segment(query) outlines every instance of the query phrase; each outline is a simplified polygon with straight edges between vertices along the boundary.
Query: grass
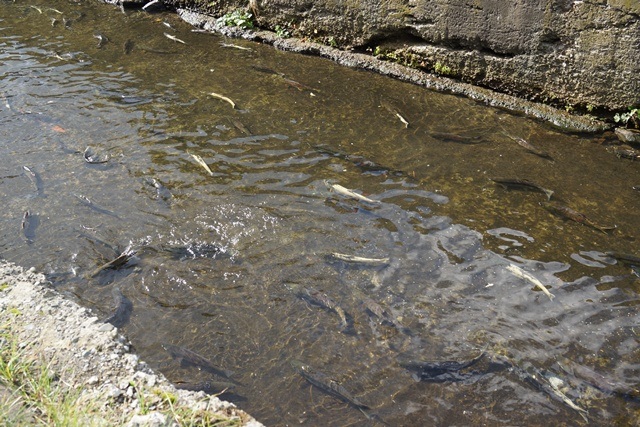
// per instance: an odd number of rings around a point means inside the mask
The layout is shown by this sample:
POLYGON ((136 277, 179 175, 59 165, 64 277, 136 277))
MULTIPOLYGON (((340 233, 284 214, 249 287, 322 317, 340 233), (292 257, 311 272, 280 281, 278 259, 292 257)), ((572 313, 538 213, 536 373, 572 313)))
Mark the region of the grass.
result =
POLYGON ((28 346, 20 346, 13 337, 7 327, 3 326, 0 330, 0 382, 5 392, 0 401, 0 425, 13 426, 23 425, 86 426, 109 425, 107 421, 103 419, 100 413, 104 412, 98 402, 85 402, 79 403, 81 392, 63 385, 48 364, 34 356, 28 354, 28 346))
MULTIPOLYGON (((124 415, 108 405, 105 398, 92 397, 88 398, 63 380, 41 356, 32 354, 28 345, 20 345, 8 325, 3 323, 0 327, 0 426, 54 426, 58 427, 113 426, 125 425, 126 421, 124 415)), ((242 421, 237 417, 229 417, 210 411, 177 405, 178 397, 174 394, 158 388, 147 390, 134 383, 135 395, 138 401, 138 414, 150 413, 152 409, 161 413, 168 419, 180 426, 200 426, 233 427, 242 425, 242 421)))

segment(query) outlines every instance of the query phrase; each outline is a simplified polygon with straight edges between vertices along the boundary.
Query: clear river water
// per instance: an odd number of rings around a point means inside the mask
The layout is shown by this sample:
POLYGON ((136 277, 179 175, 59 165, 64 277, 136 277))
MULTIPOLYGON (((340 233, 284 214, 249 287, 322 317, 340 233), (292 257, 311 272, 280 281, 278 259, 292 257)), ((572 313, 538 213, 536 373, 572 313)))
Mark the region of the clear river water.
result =
POLYGON ((281 52, 269 46, 195 32, 174 14, 126 10, 90 1, 1 1, 0 15, 0 258, 42 271, 57 289, 121 328, 142 358, 178 386, 220 394, 269 426, 466 425, 627 425, 640 422, 640 284, 638 263, 623 256, 639 256, 640 164, 614 155, 613 134, 583 135, 566 133, 546 123, 367 72, 342 67, 323 59, 281 52), (495 183, 497 179, 520 180, 520 188, 495 183), (522 138, 545 154, 522 147, 522 138))

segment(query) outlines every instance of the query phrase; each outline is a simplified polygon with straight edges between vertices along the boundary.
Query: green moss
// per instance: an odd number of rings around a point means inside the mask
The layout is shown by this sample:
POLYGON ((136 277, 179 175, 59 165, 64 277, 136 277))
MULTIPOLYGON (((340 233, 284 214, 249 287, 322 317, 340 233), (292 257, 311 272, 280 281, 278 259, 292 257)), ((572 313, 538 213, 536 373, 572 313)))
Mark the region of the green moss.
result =
POLYGON ((449 75, 453 74, 451 68, 437 61, 435 65, 434 66, 434 70, 437 74, 444 75, 449 75))

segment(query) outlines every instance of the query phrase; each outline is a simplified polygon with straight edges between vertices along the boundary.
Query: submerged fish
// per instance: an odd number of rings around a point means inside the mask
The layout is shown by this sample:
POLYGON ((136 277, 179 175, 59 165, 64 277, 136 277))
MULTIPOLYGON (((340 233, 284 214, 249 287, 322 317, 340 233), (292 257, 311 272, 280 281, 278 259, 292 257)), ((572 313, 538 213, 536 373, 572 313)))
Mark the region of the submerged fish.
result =
POLYGON ((313 288, 300 287, 299 285, 293 284, 287 284, 286 287, 294 292, 296 296, 310 304, 334 313, 340 318, 340 328, 343 333, 348 334, 353 334, 355 333, 352 316, 344 311, 336 302, 327 295, 313 288))
POLYGON ((378 318, 382 323, 386 323, 396 328, 400 332, 404 334, 409 336, 413 335, 410 329, 404 326, 388 312, 379 304, 368 297, 364 296, 362 298, 362 302, 366 311, 370 316, 374 316, 378 318))
POLYGON ((596 389, 605 394, 620 397, 626 400, 640 401, 640 391, 632 388, 622 383, 613 380, 585 366, 572 362, 565 358, 562 362, 557 362, 564 372, 590 387, 596 389))
POLYGON ((253 50, 250 48, 234 44, 226 43, 220 43, 220 46, 227 48, 232 48, 240 50, 251 51, 253 50))
POLYGON ((336 398, 348 404, 357 409, 362 410, 370 409, 369 406, 361 402, 356 398, 337 381, 322 372, 318 371, 298 360, 292 360, 290 363, 293 368, 306 380, 311 384, 319 389, 323 392, 336 398))
POLYGON ((78 194, 73 194, 80 202, 82 204, 100 213, 112 216, 119 218, 117 214, 112 211, 106 209, 99 206, 94 203, 89 199, 86 196, 78 194))
POLYGON ((522 147, 524 148, 533 154, 546 159, 553 160, 553 158, 546 152, 540 150, 522 138, 507 135, 522 147))
POLYGON ((607 232, 615 229, 615 226, 601 226, 593 222, 583 214, 572 209, 568 207, 554 203, 545 203, 544 206, 547 210, 556 215, 591 227, 602 232, 606 234, 607 232))
POLYGON ((172 35, 165 32, 165 34, 164 32, 165 37, 169 38, 169 39, 182 44, 187 44, 184 41, 172 35))
POLYGON ((387 101, 383 99, 380 102, 383 107, 392 114, 396 116, 405 126, 405 128, 409 128, 409 123, 400 112, 397 108, 387 101))
POLYGON ((220 368, 204 357, 186 348, 165 343, 161 345, 173 358, 178 359, 183 363, 188 363, 213 374, 227 379, 235 384, 240 384, 240 383, 232 379, 233 371, 225 370, 220 368))
POLYGON ((291 79, 287 78, 282 74, 278 74, 286 84, 300 91, 307 90, 312 92, 313 95, 313 91, 318 92, 320 91, 304 84, 291 79))
POLYGON ((554 191, 545 188, 531 181, 524 179, 495 178, 491 178, 492 181, 502 186, 507 189, 512 188, 525 190, 536 191, 543 193, 547 196, 549 201, 554 193, 554 191))
POLYGON ((640 257, 634 256, 634 255, 617 252, 610 251, 605 253, 607 255, 613 258, 622 263, 629 265, 640 266, 640 257))
POLYGON ((483 352, 475 358, 469 360, 460 362, 456 361, 421 361, 411 360, 399 361, 400 366, 414 373, 420 381, 434 382, 461 381, 468 378, 473 374, 466 374, 459 372, 474 365, 480 361, 484 357, 485 353, 483 352))
POLYGON ((206 170, 209 175, 213 176, 214 174, 213 172, 207 164, 203 159, 202 157, 196 154, 189 153, 196 162, 206 170))
POLYGON ((94 38, 97 38, 98 40, 97 48, 100 49, 105 45, 107 44, 109 40, 106 36, 101 33, 96 33, 95 35, 94 33, 94 38))
POLYGON ((516 265, 511 264, 505 268, 518 277, 529 281, 538 287, 544 294, 548 296, 551 301, 555 296, 536 278, 516 265))
POLYGON ((87 163, 94 164, 99 164, 108 162, 109 158, 109 155, 96 152, 92 146, 87 146, 83 154, 84 158, 87 163))
POLYGON ((184 246, 162 246, 161 249, 171 254, 172 258, 182 261, 186 259, 209 258, 214 259, 226 254, 226 250, 222 247, 211 243, 192 243, 184 246))
POLYGON ((204 381, 195 383, 182 381, 178 381, 172 384, 178 389, 193 391, 202 391, 207 394, 214 395, 218 395, 226 393, 232 391, 236 388, 236 384, 230 382, 218 381, 204 381))
POLYGON ((156 190, 156 198, 162 200, 167 201, 173 197, 170 191, 158 180, 154 178, 146 178, 144 181, 149 185, 153 186, 156 190))
POLYGON ((134 40, 128 39, 123 43, 123 50, 124 54, 128 55, 129 54, 133 51, 135 44, 134 40))
POLYGON ((229 119, 233 125, 234 126, 243 133, 248 136, 249 136, 253 135, 251 133, 245 125, 237 119, 235 118, 229 118, 229 119))
POLYGON ((575 404, 575 403, 560 390, 560 387, 564 384, 563 380, 555 376, 547 376, 546 379, 555 395, 559 397, 563 402, 573 409, 579 412, 580 415, 588 422, 587 416, 588 412, 584 409, 575 404))
POLYGON ((561 379, 556 376, 541 371, 531 366, 530 366, 525 369, 515 365, 512 365, 510 369, 513 372, 521 379, 535 388, 547 394, 551 397, 562 402, 578 412, 585 421, 588 422, 587 415, 587 411, 575 404, 572 400, 567 397, 565 393, 560 390, 560 386, 564 383, 561 379), (533 371, 531 373, 527 371, 533 371))
POLYGON ((131 301, 124 296, 118 287, 112 287, 112 295, 114 299, 115 308, 111 315, 104 320, 105 323, 109 323, 118 328, 122 327, 122 326, 128 322, 131 312, 133 307, 131 301))
POLYGON ((337 184, 332 185, 327 182, 324 182, 329 186, 330 190, 334 191, 337 193, 346 197, 352 198, 356 200, 371 203, 380 203, 380 201, 371 199, 367 197, 357 193, 342 186, 337 184))
POLYGON ((483 142, 481 136, 474 136, 474 137, 442 132, 430 132, 429 135, 434 138, 439 140, 458 143, 465 144, 478 144, 483 142))
POLYGON ((214 92, 210 92, 209 95, 215 98, 221 99, 222 100, 228 103, 232 106, 233 109, 235 109, 236 105, 234 101, 229 98, 225 96, 214 92))
POLYGON ((389 264, 390 259, 389 257, 383 258, 369 258, 352 255, 344 254, 334 252, 329 255, 335 259, 341 261, 352 263, 368 265, 376 266, 389 264))
POLYGON ((43 188, 44 188, 42 180, 39 174, 34 171, 26 166, 23 166, 23 170, 25 171, 27 176, 34 186, 36 191, 37 196, 41 197, 45 197, 43 188))
POLYGON ((22 231, 26 239, 27 243, 32 243, 35 239, 35 231, 39 224, 39 219, 37 215, 33 215, 30 211, 26 210, 24 214, 22 219, 21 226, 22 231))
POLYGON ((359 168, 364 172, 376 175, 383 175, 392 174, 395 176, 401 176, 405 174, 400 171, 390 169, 386 167, 379 165, 372 161, 360 155, 349 154, 321 145, 319 145, 314 147, 318 152, 342 159, 349 162, 359 168))

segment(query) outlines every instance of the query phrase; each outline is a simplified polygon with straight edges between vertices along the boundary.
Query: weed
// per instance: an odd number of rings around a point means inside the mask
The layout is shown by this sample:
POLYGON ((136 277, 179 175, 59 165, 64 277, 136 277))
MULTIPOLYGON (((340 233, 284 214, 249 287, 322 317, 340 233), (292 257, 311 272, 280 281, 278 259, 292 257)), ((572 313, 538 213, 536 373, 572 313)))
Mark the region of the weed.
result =
POLYGON ((253 17, 251 13, 244 11, 239 10, 235 10, 232 12, 228 13, 221 17, 216 20, 216 23, 220 26, 233 26, 242 28, 246 29, 250 29, 254 28, 253 17))
POLYGON ((434 66, 434 70, 437 74, 444 75, 450 75, 452 72, 451 68, 437 61, 435 65, 434 66))
POLYGON ((275 30, 277 36, 283 38, 287 38, 291 37, 291 34, 289 30, 285 27, 279 26, 281 25, 276 25, 275 30))
POLYGON ((629 107, 629 111, 624 113, 616 113, 613 120, 617 123, 621 123, 628 126, 630 121, 637 127, 639 127, 640 119, 640 107, 629 107))

